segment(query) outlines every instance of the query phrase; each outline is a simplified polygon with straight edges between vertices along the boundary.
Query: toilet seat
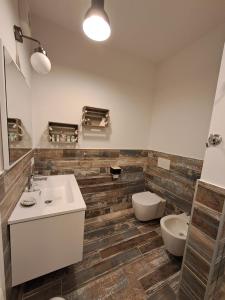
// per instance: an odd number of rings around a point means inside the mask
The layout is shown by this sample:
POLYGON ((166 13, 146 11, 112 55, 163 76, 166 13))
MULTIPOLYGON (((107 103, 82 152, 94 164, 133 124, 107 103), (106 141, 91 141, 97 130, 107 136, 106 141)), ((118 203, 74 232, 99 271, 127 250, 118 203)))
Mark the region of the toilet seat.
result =
POLYGON ((150 206, 155 205, 161 202, 161 198, 155 194, 148 191, 144 192, 142 192, 140 193, 134 194, 132 198, 135 203, 144 206, 150 206))

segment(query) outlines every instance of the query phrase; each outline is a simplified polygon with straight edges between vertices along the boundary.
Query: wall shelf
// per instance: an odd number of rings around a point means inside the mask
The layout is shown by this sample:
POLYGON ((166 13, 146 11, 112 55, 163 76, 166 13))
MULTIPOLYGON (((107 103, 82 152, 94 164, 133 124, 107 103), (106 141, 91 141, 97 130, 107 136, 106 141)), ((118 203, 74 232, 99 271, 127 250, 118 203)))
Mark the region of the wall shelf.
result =
POLYGON ((16 118, 7 118, 8 129, 8 133, 9 141, 12 142, 17 142, 22 140, 23 133, 22 130, 22 121, 20 119, 16 118))
POLYGON ((49 135, 49 142, 59 144, 73 144, 78 142, 78 125, 76 124, 70 124, 54 122, 50 122, 48 123, 49 135))
POLYGON ((99 129, 103 129, 107 127, 109 124, 109 111, 108 109, 98 108, 88 106, 84 106, 82 112, 82 126, 86 128, 92 129, 93 128, 99 129))

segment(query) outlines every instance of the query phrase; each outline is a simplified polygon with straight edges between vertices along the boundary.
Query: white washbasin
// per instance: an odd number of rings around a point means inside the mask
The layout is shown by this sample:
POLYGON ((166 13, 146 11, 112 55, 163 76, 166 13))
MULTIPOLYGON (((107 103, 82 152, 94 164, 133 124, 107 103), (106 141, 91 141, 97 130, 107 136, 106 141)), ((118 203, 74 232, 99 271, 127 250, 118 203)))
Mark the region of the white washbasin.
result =
POLYGON ((21 222, 48 217, 72 212, 83 211, 87 208, 74 175, 58 175, 54 176, 47 176, 47 180, 34 181, 34 188, 38 191, 30 192, 24 192, 22 195, 8 221, 8 224, 20 223, 21 222), (29 199, 31 198, 35 198, 36 202, 35 206, 24 207, 20 204, 23 199, 29 199))
POLYGON ((86 206, 74 175, 58 175, 54 176, 49 176, 44 180, 34 182, 33 187, 36 191, 23 193, 8 221, 10 225, 12 280, 12 287, 17 285, 78 262, 82 260, 83 256, 84 224, 86 206), (21 206, 21 203, 24 199, 28 201, 35 200, 36 204, 32 206, 26 207, 21 206))

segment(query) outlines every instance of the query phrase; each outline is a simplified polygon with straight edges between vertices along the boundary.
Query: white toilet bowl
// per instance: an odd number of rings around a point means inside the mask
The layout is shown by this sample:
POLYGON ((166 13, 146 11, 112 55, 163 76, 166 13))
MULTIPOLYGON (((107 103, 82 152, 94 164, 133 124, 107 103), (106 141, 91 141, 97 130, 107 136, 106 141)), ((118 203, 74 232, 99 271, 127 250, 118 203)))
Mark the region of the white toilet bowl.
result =
POLYGON ((161 230, 162 236, 166 249, 172 254, 176 256, 183 256, 186 241, 188 229, 189 218, 188 216, 184 214, 179 214, 181 215, 170 215, 163 217, 160 221, 161 230))
POLYGON ((132 203, 134 210, 135 215, 138 220, 143 221, 148 221, 150 220, 159 218, 163 216, 165 208, 166 201, 162 198, 155 194, 148 191, 144 192, 133 194, 132 199, 132 203))

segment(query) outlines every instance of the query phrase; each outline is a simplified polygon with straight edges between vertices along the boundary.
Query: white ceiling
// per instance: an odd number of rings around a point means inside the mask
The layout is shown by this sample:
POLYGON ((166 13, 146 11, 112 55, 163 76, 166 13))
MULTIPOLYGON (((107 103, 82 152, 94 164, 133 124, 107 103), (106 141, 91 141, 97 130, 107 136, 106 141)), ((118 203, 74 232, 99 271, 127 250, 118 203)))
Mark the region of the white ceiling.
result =
MULTIPOLYGON (((157 62, 170 56, 196 40, 214 28, 225 22, 225 0, 105 0, 105 8, 110 18, 112 33, 111 37, 106 43, 111 47, 125 51, 135 55, 143 57, 155 62, 157 62)), ((47 0, 43 1, 37 0, 29 0, 32 13, 49 20, 67 29, 82 32, 81 26, 84 14, 89 7, 91 0, 47 0)))

